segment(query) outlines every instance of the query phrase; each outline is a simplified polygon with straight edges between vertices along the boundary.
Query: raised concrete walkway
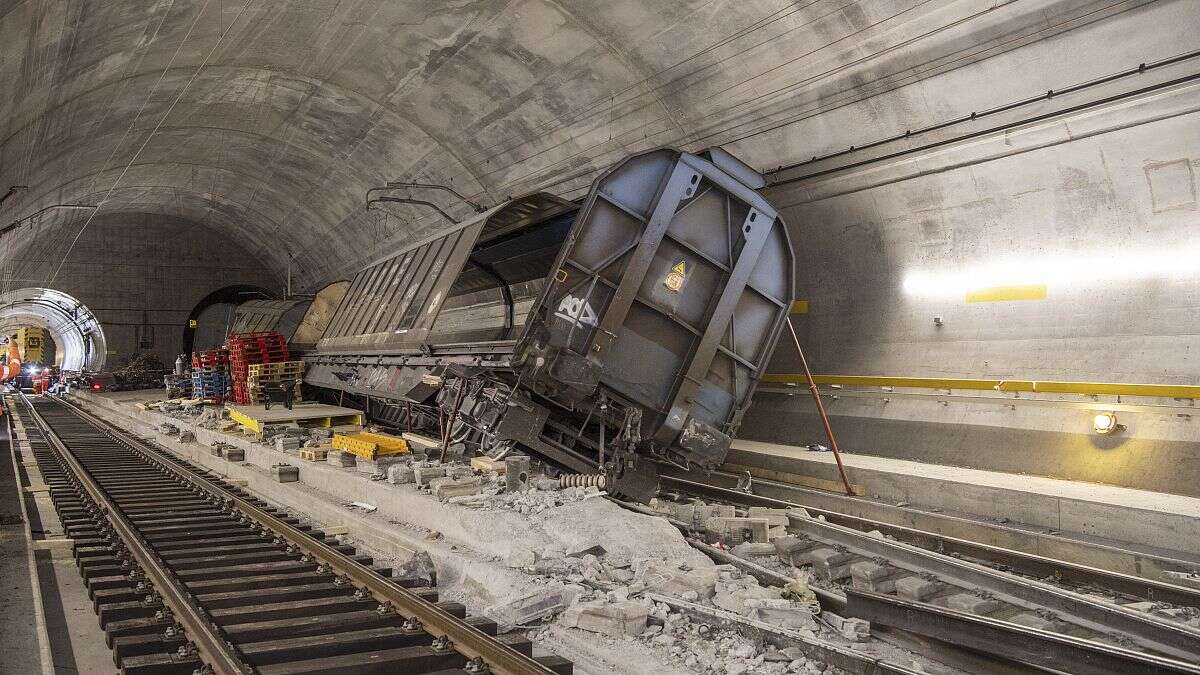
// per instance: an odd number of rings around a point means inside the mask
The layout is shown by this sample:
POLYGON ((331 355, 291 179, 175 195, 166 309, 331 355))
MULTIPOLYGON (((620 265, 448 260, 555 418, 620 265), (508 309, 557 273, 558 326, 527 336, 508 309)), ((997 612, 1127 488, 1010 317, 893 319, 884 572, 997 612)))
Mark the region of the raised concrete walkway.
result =
MULTIPOLYGON (((1090 483, 915 462, 905 460, 842 453, 842 458, 851 482, 862 487, 863 495, 884 501, 976 515, 989 519, 1039 526, 1051 529, 1200 555, 1200 499, 1185 496, 1090 483)), ((835 459, 830 452, 818 452, 802 447, 735 439, 728 464, 749 468, 756 474, 771 472, 816 478, 823 482, 838 481, 835 459)))

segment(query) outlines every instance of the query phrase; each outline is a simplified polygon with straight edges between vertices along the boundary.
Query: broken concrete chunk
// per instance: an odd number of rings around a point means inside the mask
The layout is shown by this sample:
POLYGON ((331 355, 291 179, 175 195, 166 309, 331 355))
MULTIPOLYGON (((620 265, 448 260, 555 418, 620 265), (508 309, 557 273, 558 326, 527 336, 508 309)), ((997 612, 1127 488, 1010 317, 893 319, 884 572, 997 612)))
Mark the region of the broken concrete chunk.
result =
POLYGON ((245 461, 245 453, 244 449, 235 447, 228 447, 225 451, 225 458, 231 462, 241 462, 245 461))
POLYGON ((826 611, 821 613, 821 617, 843 637, 850 640, 857 641, 866 640, 870 635, 870 624, 866 620, 855 618, 846 618, 830 612, 826 611))
POLYGON ((708 599, 713 597, 719 576, 719 570, 715 568, 708 568, 681 570, 678 564, 660 561, 649 561, 641 568, 641 580, 648 590, 678 597, 689 591, 695 591, 698 598, 708 599))
POLYGON ((718 591, 712 599, 713 604, 722 609, 741 615, 745 615, 751 606, 751 601, 760 600, 780 600, 781 596, 777 590, 755 586, 734 588, 730 589, 727 585, 726 590, 718 591))
POLYGON ((388 467, 387 473, 388 477, 388 482, 392 484, 409 484, 414 482, 414 471, 411 465, 407 464, 395 464, 388 467))
POLYGON ((762 543, 744 542, 733 547, 730 551, 735 556, 748 559, 756 557, 767 557, 776 555, 776 547, 770 543, 762 543))
POLYGON ((819 547, 810 550, 797 557, 800 560, 811 565, 815 574, 822 578, 829 580, 836 580, 850 576, 850 563, 854 557, 850 554, 825 547, 819 547))
POLYGON ((440 500, 446 500, 452 498, 479 494, 481 490, 481 480, 477 477, 459 480, 449 477, 433 478, 429 483, 431 494, 440 500))
POLYGON ((406 463, 410 460, 407 455, 386 455, 371 459, 355 456, 356 464, 356 470, 360 473, 371 475, 379 473, 386 473, 391 466, 406 463))
POLYGON ((421 586, 426 587, 436 586, 437 577, 436 568, 430 556, 425 551, 418 551, 407 561, 401 565, 394 568, 391 579, 402 586, 409 587, 421 586))
POLYGON ((649 612, 644 604, 634 601, 627 601, 612 603, 601 600, 574 604, 565 611, 560 618, 562 625, 613 636, 638 636, 645 630, 649 612))
POLYGON ((815 547, 816 542, 806 537, 786 536, 774 539, 772 542, 781 561, 788 565, 797 566, 804 563, 799 558, 800 555, 815 547))
POLYGON ((440 478, 445 476, 445 467, 440 466, 428 466, 414 467, 414 482, 419 487, 423 487, 429 484, 430 481, 436 478, 440 478))
POLYGON ((283 483, 290 482, 297 482, 299 472, 298 467, 282 464, 272 466, 272 473, 277 482, 283 483))
POLYGON ((513 568, 521 568, 532 567, 536 562, 536 554, 530 549, 517 547, 512 550, 505 559, 505 566, 513 568))
POLYGON ((769 522, 766 518, 714 517, 705 520, 705 529, 711 537, 729 544, 735 544, 743 542, 765 543, 769 541, 769 522))
POLYGON ((814 614, 808 607, 798 606, 786 600, 750 599, 744 602, 747 610, 745 615, 749 618, 785 628, 814 631, 818 629, 814 614))
POLYGON ((507 603, 495 605, 484 610, 485 615, 500 624, 502 629, 509 629, 520 626, 525 626, 558 612, 565 608, 568 596, 561 587, 546 587, 538 590, 531 594, 507 603))
POLYGON ((767 519, 770 527, 786 527, 790 524, 787 515, 787 509, 763 507, 750 507, 746 515, 751 518, 763 518, 767 519))

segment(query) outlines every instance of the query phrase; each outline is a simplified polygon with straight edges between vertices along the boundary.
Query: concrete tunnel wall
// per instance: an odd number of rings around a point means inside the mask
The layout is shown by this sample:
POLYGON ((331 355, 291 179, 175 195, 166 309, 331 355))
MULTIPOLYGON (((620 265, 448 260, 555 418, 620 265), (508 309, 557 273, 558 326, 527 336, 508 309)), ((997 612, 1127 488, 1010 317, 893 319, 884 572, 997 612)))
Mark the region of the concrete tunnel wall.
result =
MULTIPOLYGON (((873 155, 864 151, 775 174, 769 195, 792 227, 797 252, 799 297, 808 301, 809 313, 793 316, 814 371, 823 374, 1187 384, 1200 383, 1200 238, 1196 175, 1200 151, 1200 87, 1190 83, 1145 97, 1090 109, 1048 122, 975 137, 968 141, 845 169, 873 155), (1044 299, 969 301, 968 291, 1003 285, 1044 285, 1044 299), (989 278, 988 268, 1008 259, 1015 273, 989 278)), ((1034 405, 952 400, 928 391, 924 400, 883 395, 826 399, 835 431, 847 451, 1200 495, 1200 418, 1191 414, 1192 401, 1140 400, 1163 407, 1161 412, 1117 412, 1126 431, 1112 438, 1093 434, 1091 416, 1117 397, 1073 397, 1072 404, 1034 405)), ((981 110, 1182 51, 1169 26, 1195 32, 1199 18, 1181 6, 1164 6, 1072 32, 881 97, 869 109, 852 107, 811 124, 829 133, 813 137, 810 156, 869 142, 925 124, 981 110), (1063 69, 1048 73, 1033 64, 1063 62, 1063 69), (987 79, 993 87, 969 86, 987 79)), ((760 393, 744 423, 743 436, 792 444, 827 443, 809 397, 760 393)), ((1152 80, 1139 75, 1127 83, 1103 86, 1064 105, 1148 86, 1152 80)), ((772 372, 800 372, 794 349, 787 340, 779 346, 772 372)), ((967 123, 957 133, 974 133, 987 125, 967 123)), ((1048 103, 1032 107, 1027 117, 1050 109, 1048 103)))
MULTIPOLYGON (((363 210, 364 190, 392 179, 449 184, 484 204, 542 188, 576 199, 598 172, 627 154, 663 144, 697 150, 721 144, 758 169, 784 166, 1200 48, 1200 26, 1194 0, 1052 0, 1044 2, 873 0, 849 3, 781 3, 774 0, 420 3, 162 3, 114 2, 23 2, 0 12, 0 104, 0 186, 30 186, 2 206, 5 220, 57 202, 105 203, 99 217, 203 226, 229 247, 163 243, 177 272, 154 261, 155 250, 92 246, 92 259, 73 256, 56 283, 105 315, 117 351, 131 349, 143 315, 183 316, 206 291, 235 282, 279 288, 289 265, 299 291, 313 291, 443 224, 426 210, 397 206, 389 212, 363 210)), ((1081 249, 1102 238, 1124 248, 1186 240, 1195 212, 1196 125, 1188 91, 1106 110, 1111 129, 1093 137, 1094 117, 1086 113, 1042 132, 1051 139, 1003 134, 986 144, 919 156, 920 172, 899 167, 878 187, 879 165, 844 170, 860 153, 770 175, 777 182, 820 168, 831 172, 770 190, 796 234, 802 293, 812 306, 799 325, 819 372, 1160 381, 1194 381, 1194 286, 1188 281, 1129 280, 1095 289, 1051 289, 1045 301, 972 304, 903 294, 904 275, 913 270, 955 270, 984 260, 993 248, 1023 256, 1081 249), (934 331, 932 315, 943 314, 946 326, 934 331)), ((842 399, 834 410, 853 450, 1142 485, 1172 474, 1196 478, 1193 421, 1171 414, 1121 416, 1130 429, 1119 447, 1098 454, 1085 411, 980 408, 842 399)), ((763 395, 743 426, 743 434, 795 443, 817 441, 804 402, 763 395)), ((86 221, 86 213, 55 212, 10 234, 0 260, 34 242, 69 240, 86 221)), ((1135 77, 1077 96, 1085 99, 1139 87, 1135 77)), ((178 341, 158 333, 154 343, 168 362, 178 341)), ((45 285, 46 272, 22 272, 23 285, 45 285)), ((785 343, 773 370, 794 370, 785 343)), ((464 204, 441 202, 458 217, 471 212, 464 204)))
POLYGON ((112 369, 133 352, 151 352, 170 368, 181 347, 183 332, 190 310, 205 296, 216 289, 233 284, 244 283, 282 290, 282 281, 265 269, 259 261, 220 233, 186 220, 153 214, 100 214, 71 248, 69 237, 36 237, 19 250, 13 251, 11 288, 48 286, 71 295, 92 310, 101 323, 107 343, 106 368, 112 369))

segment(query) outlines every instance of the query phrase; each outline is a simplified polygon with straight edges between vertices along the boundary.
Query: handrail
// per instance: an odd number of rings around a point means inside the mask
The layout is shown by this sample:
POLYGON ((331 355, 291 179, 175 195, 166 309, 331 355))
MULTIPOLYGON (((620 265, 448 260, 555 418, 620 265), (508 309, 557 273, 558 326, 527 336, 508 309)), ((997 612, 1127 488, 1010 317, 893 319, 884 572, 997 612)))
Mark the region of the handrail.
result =
MULTIPOLYGON (((814 375, 813 380, 820 385, 915 388, 949 390, 990 390, 1004 392, 1056 393, 1065 394, 1134 396, 1188 399, 1200 399, 1200 385, 1120 383, 1064 381, 910 377, 888 376, 829 375, 814 375)), ((803 373, 772 373, 764 376, 761 382, 780 384, 807 384, 803 373)))

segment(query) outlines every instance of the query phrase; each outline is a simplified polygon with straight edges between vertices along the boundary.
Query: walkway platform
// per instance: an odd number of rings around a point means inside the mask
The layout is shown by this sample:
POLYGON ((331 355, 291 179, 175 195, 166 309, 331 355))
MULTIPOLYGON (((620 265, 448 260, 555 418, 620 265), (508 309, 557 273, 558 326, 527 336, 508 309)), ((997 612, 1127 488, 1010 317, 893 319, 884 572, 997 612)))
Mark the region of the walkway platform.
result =
MULTIPOLYGON (((926 511, 967 514, 1000 523, 1012 523, 1177 552, 1200 560, 1200 498, 1106 485, 843 453, 842 457, 849 479, 861 497, 895 505, 911 506, 926 511)), ((740 474, 749 471, 754 477, 836 492, 842 490, 833 453, 813 451, 808 448, 736 439, 723 471, 740 474)))

